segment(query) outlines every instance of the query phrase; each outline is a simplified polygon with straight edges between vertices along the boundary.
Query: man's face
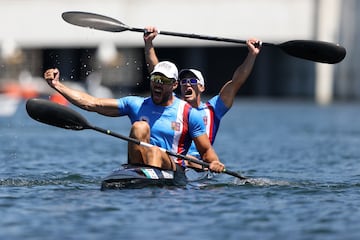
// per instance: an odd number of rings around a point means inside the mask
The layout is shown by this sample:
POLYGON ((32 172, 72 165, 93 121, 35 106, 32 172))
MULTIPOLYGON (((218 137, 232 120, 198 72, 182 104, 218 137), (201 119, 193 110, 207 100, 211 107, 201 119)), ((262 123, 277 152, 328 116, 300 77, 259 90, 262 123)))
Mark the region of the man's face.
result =
POLYGON ((151 75, 150 80, 151 96, 154 103, 158 105, 162 105, 164 106, 168 105, 168 102, 172 99, 173 91, 177 86, 177 82, 173 79, 168 78, 163 75, 159 74, 155 74, 151 75))
POLYGON ((200 97, 201 94, 204 90, 204 86, 200 85, 198 79, 193 75, 189 73, 187 73, 183 75, 179 81, 181 88, 181 98, 188 102, 193 106, 195 106, 192 104, 196 102, 198 97, 200 97))

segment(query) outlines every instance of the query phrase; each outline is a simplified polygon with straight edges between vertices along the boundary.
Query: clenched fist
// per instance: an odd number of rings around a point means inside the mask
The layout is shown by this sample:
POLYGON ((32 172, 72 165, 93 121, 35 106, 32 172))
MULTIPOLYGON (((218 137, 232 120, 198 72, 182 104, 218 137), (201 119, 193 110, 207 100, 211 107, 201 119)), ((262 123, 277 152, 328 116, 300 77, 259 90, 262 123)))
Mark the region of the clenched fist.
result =
POLYGON ((60 83, 59 82, 59 79, 60 73, 58 69, 56 68, 52 69, 49 69, 45 71, 44 76, 45 79, 50 86, 54 88, 56 84, 60 83))

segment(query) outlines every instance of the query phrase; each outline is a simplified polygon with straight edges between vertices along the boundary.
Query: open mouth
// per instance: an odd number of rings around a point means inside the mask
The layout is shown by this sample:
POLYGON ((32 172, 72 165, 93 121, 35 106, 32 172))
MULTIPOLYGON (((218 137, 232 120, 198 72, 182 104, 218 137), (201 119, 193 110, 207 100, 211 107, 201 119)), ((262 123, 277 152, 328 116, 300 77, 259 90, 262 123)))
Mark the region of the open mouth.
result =
POLYGON ((162 88, 156 87, 154 87, 153 92, 152 94, 154 98, 158 99, 161 98, 162 94, 162 88))
POLYGON ((154 93, 161 94, 162 93, 162 89, 160 88, 155 87, 154 89, 154 93))
POLYGON ((191 88, 190 88, 186 89, 186 91, 184 92, 184 96, 187 97, 192 96, 193 92, 193 89, 191 88))

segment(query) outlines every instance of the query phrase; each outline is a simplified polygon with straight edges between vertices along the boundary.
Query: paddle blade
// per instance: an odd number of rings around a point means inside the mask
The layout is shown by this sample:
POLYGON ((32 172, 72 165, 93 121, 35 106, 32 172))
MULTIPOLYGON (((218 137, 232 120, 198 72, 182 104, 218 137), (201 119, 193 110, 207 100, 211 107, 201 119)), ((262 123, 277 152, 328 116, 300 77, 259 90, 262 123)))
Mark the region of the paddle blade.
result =
POLYGON ((62 14, 62 18, 67 22, 71 24, 83 27, 86 27, 99 30, 111 32, 121 32, 127 30, 129 30, 129 27, 117 20, 109 17, 93 13, 76 11, 68 11, 70 12, 65 12, 62 14))
POLYGON ((294 40, 292 41, 284 42, 284 43, 277 45, 281 49, 288 54, 296 57, 313 61, 323 63, 333 64, 337 63, 341 61, 345 58, 346 54, 345 48, 337 44, 326 42, 321 41, 303 40, 294 40))
POLYGON ((85 118, 75 111, 68 107, 49 101, 49 100, 33 98, 28 100, 26 104, 26 109, 29 116, 35 120, 46 124, 62 128, 76 130, 81 130, 90 128, 90 126, 87 122, 85 118))

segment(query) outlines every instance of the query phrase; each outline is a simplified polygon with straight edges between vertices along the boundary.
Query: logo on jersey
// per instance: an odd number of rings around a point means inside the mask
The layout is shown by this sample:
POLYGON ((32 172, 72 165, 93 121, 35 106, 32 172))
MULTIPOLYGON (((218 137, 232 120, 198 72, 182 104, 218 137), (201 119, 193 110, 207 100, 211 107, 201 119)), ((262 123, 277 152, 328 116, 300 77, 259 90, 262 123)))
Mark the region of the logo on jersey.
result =
POLYGON ((178 122, 172 121, 171 124, 171 128, 175 131, 180 131, 180 123, 178 122))
POLYGON ((204 125, 207 125, 208 121, 208 117, 206 116, 204 116, 203 119, 204 125))

